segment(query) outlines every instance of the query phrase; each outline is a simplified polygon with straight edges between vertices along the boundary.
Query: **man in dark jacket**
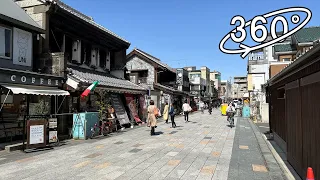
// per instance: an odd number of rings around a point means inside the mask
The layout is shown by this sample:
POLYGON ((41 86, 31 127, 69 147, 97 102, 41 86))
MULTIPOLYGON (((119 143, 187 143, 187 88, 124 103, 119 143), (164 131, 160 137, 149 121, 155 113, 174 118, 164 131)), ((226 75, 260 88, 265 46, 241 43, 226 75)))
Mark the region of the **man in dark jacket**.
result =
POLYGON ((172 124, 172 128, 175 128, 176 126, 176 124, 174 120, 175 114, 175 110, 173 105, 171 102, 171 104, 170 107, 171 105, 169 112, 169 116, 170 114, 172 124))

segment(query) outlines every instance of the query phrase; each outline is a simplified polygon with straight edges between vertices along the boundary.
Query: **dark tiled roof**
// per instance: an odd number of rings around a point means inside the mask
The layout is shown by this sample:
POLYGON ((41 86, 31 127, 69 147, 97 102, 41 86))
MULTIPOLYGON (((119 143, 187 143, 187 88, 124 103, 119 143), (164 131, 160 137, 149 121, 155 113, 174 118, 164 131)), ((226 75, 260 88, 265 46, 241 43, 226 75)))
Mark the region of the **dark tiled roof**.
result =
POLYGON ((300 43, 312 42, 320 38, 320 27, 307 27, 309 28, 304 28, 295 33, 294 36, 299 44, 300 43))
POLYGON ((120 79, 109 76, 105 76, 97 74, 90 73, 88 72, 84 72, 77 70, 69 68, 68 70, 71 70, 72 74, 71 76, 74 78, 75 78, 82 82, 88 83, 92 83, 95 81, 99 81, 99 85, 101 85, 114 88, 128 89, 135 90, 145 91, 146 89, 127 80, 120 79))
POLYGON ((60 0, 50 0, 55 4, 56 4, 61 8, 68 12, 92 25, 107 33, 111 35, 128 44, 130 44, 130 42, 123 38, 111 31, 107 29, 101 25, 97 23, 91 18, 85 15, 71 7, 67 5, 60 0))
POLYGON ((161 88, 166 89, 170 91, 175 92, 179 90, 176 90, 172 87, 165 86, 161 84, 157 83, 153 84, 157 87, 157 86, 161 88))
POLYGON ((169 70, 170 71, 175 73, 177 71, 173 68, 172 68, 168 65, 162 62, 161 61, 161 60, 143 51, 139 49, 136 48, 132 51, 135 51, 141 54, 145 57, 157 64, 169 70))
POLYGON ((274 51, 277 52, 285 52, 292 51, 296 51, 296 47, 291 45, 292 44, 278 44, 274 46, 274 51))

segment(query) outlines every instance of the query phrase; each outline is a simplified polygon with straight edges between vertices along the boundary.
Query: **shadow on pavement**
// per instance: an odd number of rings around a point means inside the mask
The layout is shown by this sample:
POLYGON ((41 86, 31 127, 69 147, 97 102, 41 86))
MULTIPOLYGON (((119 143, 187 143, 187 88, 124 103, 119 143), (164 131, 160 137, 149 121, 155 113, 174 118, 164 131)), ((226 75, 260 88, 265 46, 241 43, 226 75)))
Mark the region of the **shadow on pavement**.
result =
POLYGON ((157 132, 155 132, 155 135, 158 135, 165 134, 161 131, 157 132))
POLYGON ((232 128, 236 126, 228 124, 228 125, 225 126, 232 128))

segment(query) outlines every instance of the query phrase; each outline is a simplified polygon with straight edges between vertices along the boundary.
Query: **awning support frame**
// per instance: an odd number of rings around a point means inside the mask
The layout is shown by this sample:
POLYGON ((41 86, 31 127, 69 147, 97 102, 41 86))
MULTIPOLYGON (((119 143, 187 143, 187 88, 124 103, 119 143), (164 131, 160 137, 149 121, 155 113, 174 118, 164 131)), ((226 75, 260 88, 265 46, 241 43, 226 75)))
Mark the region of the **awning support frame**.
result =
POLYGON ((11 90, 9 89, 7 94, 2 104, 0 110, 0 114, 2 110, 8 96, 11 90))

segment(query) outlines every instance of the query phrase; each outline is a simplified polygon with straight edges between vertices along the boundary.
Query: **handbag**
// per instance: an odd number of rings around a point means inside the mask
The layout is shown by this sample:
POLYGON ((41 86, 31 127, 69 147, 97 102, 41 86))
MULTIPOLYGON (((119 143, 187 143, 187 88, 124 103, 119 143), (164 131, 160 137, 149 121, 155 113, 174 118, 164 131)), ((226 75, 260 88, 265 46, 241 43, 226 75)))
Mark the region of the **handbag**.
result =
POLYGON ((157 108, 154 108, 154 115, 157 117, 159 114, 159 112, 157 108))

